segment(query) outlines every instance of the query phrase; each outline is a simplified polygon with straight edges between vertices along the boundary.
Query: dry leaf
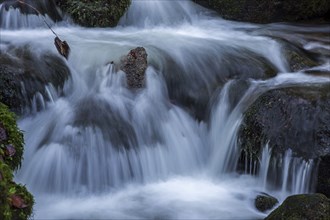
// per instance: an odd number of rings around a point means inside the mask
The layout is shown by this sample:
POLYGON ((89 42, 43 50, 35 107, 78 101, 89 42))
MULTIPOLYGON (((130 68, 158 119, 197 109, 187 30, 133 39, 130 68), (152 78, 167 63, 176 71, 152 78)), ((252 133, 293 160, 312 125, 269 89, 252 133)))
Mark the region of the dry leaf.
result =
POLYGON ((25 203, 21 196, 17 195, 13 195, 10 197, 11 201, 11 205, 16 208, 22 209, 28 207, 27 203, 26 205, 25 203))
POLYGON ((59 53, 67 59, 68 59, 69 54, 70 52, 70 48, 66 41, 62 41, 57 37, 55 37, 54 42, 55 45, 59 53))

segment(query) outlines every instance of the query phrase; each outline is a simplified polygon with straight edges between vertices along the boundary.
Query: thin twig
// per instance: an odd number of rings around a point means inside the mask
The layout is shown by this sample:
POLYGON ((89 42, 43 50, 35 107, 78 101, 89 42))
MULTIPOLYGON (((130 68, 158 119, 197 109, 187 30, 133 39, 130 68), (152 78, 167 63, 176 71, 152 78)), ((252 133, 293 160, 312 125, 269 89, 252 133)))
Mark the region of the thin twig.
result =
POLYGON ((17 0, 17 2, 25 5, 33 9, 34 11, 38 13, 39 16, 40 14, 44 22, 47 26, 57 38, 58 36, 53 30, 49 24, 47 22, 43 14, 37 9, 31 5, 23 1, 19 0, 17 0))

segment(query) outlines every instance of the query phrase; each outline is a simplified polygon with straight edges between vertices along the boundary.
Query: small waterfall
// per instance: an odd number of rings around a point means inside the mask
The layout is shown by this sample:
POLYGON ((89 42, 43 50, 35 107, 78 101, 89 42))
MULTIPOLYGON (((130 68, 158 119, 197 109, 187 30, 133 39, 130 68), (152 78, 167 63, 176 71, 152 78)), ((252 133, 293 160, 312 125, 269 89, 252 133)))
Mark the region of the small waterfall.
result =
POLYGON ((270 164, 271 154, 271 148, 270 150, 269 145, 268 142, 262 150, 261 160, 260 164, 260 168, 259 177, 260 183, 263 189, 266 190, 268 176, 268 172, 270 164))
MULTIPOLYGON (((26 156, 30 159, 23 166, 20 178, 25 179, 35 192, 75 193, 76 191, 99 192, 115 187, 122 187, 125 183, 138 182, 143 183, 166 178, 170 175, 177 174, 185 174, 198 171, 206 159, 206 152, 201 148, 203 141, 204 126, 198 124, 189 116, 177 107, 162 103, 163 97, 166 98, 166 90, 161 91, 162 83, 161 79, 152 68, 148 69, 147 73, 150 86, 138 97, 124 96, 128 92, 114 94, 113 83, 118 82, 114 68, 104 67, 104 71, 111 71, 104 75, 103 83, 99 84, 100 88, 95 91, 100 91, 92 97, 84 98, 76 103, 71 103, 61 100, 53 104, 54 107, 39 113, 39 117, 29 117, 21 122, 22 128, 31 131, 31 126, 40 125, 43 129, 36 129, 29 136, 33 139, 26 139, 27 145, 35 147, 31 150, 33 154, 26 156), (99 115, 92 115, 95 109, 99 115), (114 124, 119 128, 113 129, 114 124), (32 171, 36 175, 29 175, 32 171), (157 112, 151 111, 158 108, 157 112), (55 116, 49 118, 49 114, 55 116)), ((117 89, 126 90, 122 87, 117 89)))
POLYGON ((63 21, 62 12, 56 6, 53 1, 43 0, 39 0, 37 1, 23 1, 25 2, 38 10, 41 14, 37 12, 29 6, 15 1, 10 1, 0 4, 0 28, 5 29, 15 30, 24 28, 25 29, 31 29, 45 27, 44 19, 50 26, 60 26, 64 24, 68 23, 68 21, 63 21))
POLYGON ((315 171, 315 164, 313 160, 305 160, 301 158, 293 157, 291 149, 287 150, 283 155, 272 155, 271 150, 267 143, 261 153, 261 157, 260 169, 258 175, 259 183, 265 191, 279 189, 280 191, 279 195, 281 199, 285 199, 288 193, 291 194, 301 194, 311 192, 311 187, 313 184, 313 171, 315 171))
MULTIPOLYGON (((132 0, 132 3, 127 12, 120 20, 119 24, 124 26, 149 27, 153 27, 159 25, 170 25, 179 24, 183 22, 191 22, 196 20, 203 9, 197 5, 190 1, 174 1, 152 0, 132 0)), ((207 11, 204 9, 205 13, 207 11)))

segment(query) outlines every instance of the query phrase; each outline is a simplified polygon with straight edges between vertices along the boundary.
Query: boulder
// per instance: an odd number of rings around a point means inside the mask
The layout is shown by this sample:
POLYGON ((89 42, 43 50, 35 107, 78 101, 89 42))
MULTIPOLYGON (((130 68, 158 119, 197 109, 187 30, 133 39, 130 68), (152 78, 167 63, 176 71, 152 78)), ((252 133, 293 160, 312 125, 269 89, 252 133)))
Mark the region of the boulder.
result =
POLYGON ((56 0, 57 5, 65 12, 69 14, 74 21, 76 23, 83 26, 90 27, 111 27, 116 26, 119 20, 124 14, 128 8, 131 3, 131 0, 115 0, 117 1, 109 0, 99 0, 95 1, 93 0, 86 0, 82 1, 78 0, 56 0))
POLYGON ((259 211, 264 212, 273 208, 279 201, 274 197, 264 193, 258 195, 255 200, 255 206, 259 211))
POLYGON ((145 72, 147 68, 148 64, 147 63, 147 55, 146 50, 142 47, 138 47, 136 48, 131 50, 128 54, 128 55, 122 58, 120 66, 120 69, 126 73, 127 83, 128 87, 133 89, 145 87, 145 72))
POLYGON ((33 208, 34 200, 32 195, 27 190, 25 186, 15 183, 13 179, 14 177, 13 173, 20 167, 24 148, 23 143, 24 145, 23 133, 19 129, 17 125, 15 115, 4 105, 0 102, 0 125, 3 135, 5 130, 5 136, 0 137, 0 186, 1 190, 0 199, 0 219, 6 220, 17 219, 28 219, 31 217, 33 208))
POLYGON ((321 194, 303 194, 297 195, 290 196, 276 209, 267 216, 264 220, 281 220, 292 219, 307 220, 312 219, 325 220, 329 219, 330 213, 330 200, 325 196, 321 194))
MULTIPOLYGON (((216 11, 223 17, 227 19, 233 20, 262 23, 305 20, 315 18, 329 19, 330 2, 326 0, 303 0, 299 1, 299 5, 295 0, 267 0, 263 1, 257 0, 209 0, 207 6, 208 7, 216 11)), ((201 0, 196 0, 197 2, 201 2, 202 5, 206 5, 205 1, 201 0)))
POLYGON ((51 84, 58 92, 61 96, 64 84, 70 75, 70 71, 64 60, 56 54, 56 55, 50 52, 36 53, 28 46, 19 47, 9 46, 6 50, 0 51, 0 101, 9 106, 11 110, 18 114, 24 113, 26 109, 31 107, 32 103, 31 101, 36 94, 39 93, 43 96, 45 100, 49 100, 45 86, 51 84))
POLYGON ((249 108, 244 115, 245 116, 239 132, 239 138, 243 149, 247 152, 259 155, 260 146, 269 141, 269 145, 272 149, 273 154, 282 154, 291 147, 294 156, 301 157, 307 159, 313 159, 330 154, 330 87, 327 83, 326 85, 317 87, 294 87, 274 90, 267 92, 259 97, 249 108))

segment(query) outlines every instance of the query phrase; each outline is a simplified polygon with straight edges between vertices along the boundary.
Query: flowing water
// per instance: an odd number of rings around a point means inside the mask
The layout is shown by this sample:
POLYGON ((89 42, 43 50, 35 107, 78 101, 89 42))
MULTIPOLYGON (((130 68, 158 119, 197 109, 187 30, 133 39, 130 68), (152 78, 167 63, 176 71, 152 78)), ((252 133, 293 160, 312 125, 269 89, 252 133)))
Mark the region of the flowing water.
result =
MULTIPOLYGON (((259 25, 226 21, 207 10, 189 1, 134 1, 117 28, 91 29, 74 26, 64 21, 53 26, 56 33, 70 44, 71 53, 67 63, 71 71, 71 76, 64 86, 63 97, 53 85, 47 85, 47 98, 38 93, 31 102, 31 111, 19 120, 19 126, 24 132, 26 145, 22 167, 16 176, 17 180, 27 185, 36 198, 34 218, 39 219, 146 219, 170 218, 181 219, 247 219, 263 218, 267 214, 258 212, 254 207, 254 199, 258 193, 265 192, 273 195, 283 201, 288 195, 312 191, 315 162, 292 157, 291 150, 281 156, 273 157, 268 145, 262 147, 262 153, 259 157, 259 165, 247 155, 244 174, 237 174, 236 168, 240 154, 237 135, 245 111, 260 95, 269 90, 296 85, 313 86, 330 82, 330 77, 323 75, 314 75, 290 71, 289 63, 284 54, 284 44, 279 38, 317 54, 323 64, 312 71, 329 71, 329 39, 323 36, 330 30, 327 26, 303 26, 283 24, 259 25), (143 46, 148 52, 147 84, 145 89, 135 91, 127 90, 124 73, 117 70, 116 63, 120 62, 121 57, 137 46, 143 46), (187 97, 193 97, 206 104, 199 119, 185 103, 187 97), (264 74, 269 66, 276 71, 278 76, 267 79, 264 74), (245 84, 240 91, 236 85, 243 80, 245 84), (38 110, 37 106, 42 106, 42 110, 38 110)), ((57 52, 53 44, 53 36, 36 15, 21 16, 15 8, 1 14, 1 50, 5 51, 10 43, 16 46, 29 45, 36 54, 46 51, 57 52)))

